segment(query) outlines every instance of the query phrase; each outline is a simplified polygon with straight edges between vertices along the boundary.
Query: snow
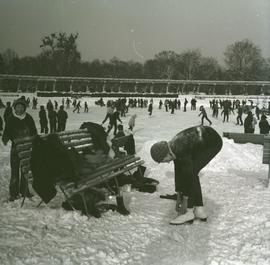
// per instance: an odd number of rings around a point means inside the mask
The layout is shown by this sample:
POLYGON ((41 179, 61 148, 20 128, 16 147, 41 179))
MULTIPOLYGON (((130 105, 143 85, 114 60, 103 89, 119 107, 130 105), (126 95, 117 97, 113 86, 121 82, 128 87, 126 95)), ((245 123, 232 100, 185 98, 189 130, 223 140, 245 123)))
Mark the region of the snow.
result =
MULTIPOLYGON (((157 192, 151 194, 134 191, 124 193, 126 202, 132 213, 127 217, 111 211, 104 213, 100 219, 84 217, 77 212, 67 212, 61 208, 62 196, 59 191, 56 198, 47 205, 42 204, 38 209, 36 206, 40 200, 36 195, 32 201, 26 200, 24 207, 20 208, 20 200, 11 203, 7 202, 10 170, 9 163, 9 146, 0 145, 0 264, 111 264, 183 264, 187 265, 202 264, 212 265, 239 264, 265 265, 270 263, 270 190, 266 188, 268 169, 267 165, 262 164, 262 146, 251 144, 237 144, 223 137, 223 149, 200 173, 201 182, 205 207, 209 215, 207 222, 195 221, 192 225, 170 226, 169 221, 176 215, 174 201, 161 199, 159 195, 174 192, 173 164, 157 164, 151 159, 149 151, 152 144, 160 140, 168 140, 181 130, 200 123, 199 111, 176 111, 173 115, 157 108, 158 99, 154 99, 153 117, 148 117, 146 109, 131 109, 123 122, 126 129, 130 115, 137 113, 136 125, 134 135, 136 143, 137 154, 145 160, 146 171, 145 175, 160 181, 157 192)), ((88 99, 91 108, 88 114, 84 113, 79 114, 69 111, 67 129, 77 129, 83 121, 101 122, 105 115, 105 108, 94 106, 94 99, 88 99)), ((229 123, 223 123, 221 117, 216 120, 211 117, 210 110, 206 109, 215 129, 222 135, 223 131, 243 132, 243 127, 235 125, 236 116, 231 115, 229 123)), ((37 122, 38 111, 29 110, 37 122)), ((198 105, 202 104, 208 107, 208 100, 199 100, 198 105)), ((39 101, 44 103, 46 99, 40 97, 39 101)), ((11 98, 4 97, 4 103, 11 98)))

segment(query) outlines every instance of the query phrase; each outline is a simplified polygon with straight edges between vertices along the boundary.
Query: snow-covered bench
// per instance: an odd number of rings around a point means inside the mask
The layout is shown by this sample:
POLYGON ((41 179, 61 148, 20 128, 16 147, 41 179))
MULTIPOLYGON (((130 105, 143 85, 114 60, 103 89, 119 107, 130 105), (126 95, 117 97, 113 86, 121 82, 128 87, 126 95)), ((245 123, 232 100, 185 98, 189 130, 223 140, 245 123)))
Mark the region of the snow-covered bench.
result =
POLYGON ((244 133, 227 132, 223 132, 223 137, 225 137, 229 139, 233 139, 235 143, 250 143, 263 145, 264 143, 264 135, 262 134, 244 133))
POLYGON ((264 137, 263 152, 263 164, 267 164, 269 165, 268 174, 268 178, 267 187, 269 186, 270 176, 270 137, 269 135, 265 135, 264 137))
POLYGON ((263 145, 263 164, 269 164, 268 175, 267 187, 269 186, 270 176, 270 136, 268 135, 259 134, 245 133, 238 133, 224 132, 223 135, 223 137, 225 137, 229 139, 233 139, 235 143, 250 143, 263 145))
MULTIPOLYGON (((119 196, 119 189, 117 179, 118 176, 133 169, 144 163, 144 162, 141 158, 134 155, 124 155, 126 156, 117 157, 105 164, 93 170, 89 171, 89 173, 85 172, 80 176, 79 180, 76 184, 73 182, 66 182, 62 181, 56 184, 63 193, 67 201, 70 202, 70 198, 75 194, 79 194, 84 202, 85 211, 87 214, 87 206, 85 198, 85 191, 92 187, 94 191, 97 190, 95 186, 108 181, 114 178, 117 188, 117 192, 119 196)), ((57 133, 61 141, 68 149, 74 147, 77 151, 82 152, 85 148, 89 148, 95 152, 90 133, 85 129, 81 129, 79 130, 74 130, 57 133)), ((21 171, 28 184, 32 182, 33 178, 31 170, 30 162, 32 147, 32 143, 35 137, 26 137, 15 141, 16 147, 20 161, 21 171)), ((114 147, 113 149, 118 149, 117 143, 120 147, 122 143, 125 142, 123 137, 122 141, 116 141, 113 143, 114 147)), ((47 135, 43 135, 39 136, 44 139, 47 135)), ((25 195, 22 202, 22 207, 25 199, 25 195)))

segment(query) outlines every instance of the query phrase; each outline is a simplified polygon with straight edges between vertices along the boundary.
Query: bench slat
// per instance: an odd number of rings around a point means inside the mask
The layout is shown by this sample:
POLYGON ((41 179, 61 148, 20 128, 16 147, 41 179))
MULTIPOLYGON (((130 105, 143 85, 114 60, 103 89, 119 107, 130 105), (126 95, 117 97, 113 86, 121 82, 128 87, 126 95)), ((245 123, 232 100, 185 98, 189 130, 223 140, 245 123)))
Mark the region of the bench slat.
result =
POLYGON ((78 186, 76 189, 74 184, 72 185, 68 184, 67 186, 63 185, 60 185, 69 196, 70 197, 75 194, 88 188, 89 187, 97 185, 110 179, 135 168, 144 163, 144 161, 142 160, 140 160, 133 163, 121 169, 119 167, 118 170, 114 172, 113 173, 109 172, 106 174, 99 175, 94 178, 89 178, 83 183, 78 184, 78 186))
POLYGON ((264 143, 264 135, 262 134, 244 133, 225 132, 224 132, 223 133, 223 137, 225 137, 229 139, 233 139, 235 143, 250 143, 263 145, 264 143))

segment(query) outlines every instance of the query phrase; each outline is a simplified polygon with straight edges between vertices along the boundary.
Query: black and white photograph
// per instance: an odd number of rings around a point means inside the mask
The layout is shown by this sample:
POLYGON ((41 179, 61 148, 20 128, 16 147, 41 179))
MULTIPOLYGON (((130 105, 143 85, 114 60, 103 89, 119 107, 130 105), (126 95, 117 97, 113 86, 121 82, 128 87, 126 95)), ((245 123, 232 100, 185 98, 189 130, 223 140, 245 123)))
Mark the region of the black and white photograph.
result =
POLYGON ((0 265, 270 265, 270 19, 270 0, 22 0, 0 0, 0 265))

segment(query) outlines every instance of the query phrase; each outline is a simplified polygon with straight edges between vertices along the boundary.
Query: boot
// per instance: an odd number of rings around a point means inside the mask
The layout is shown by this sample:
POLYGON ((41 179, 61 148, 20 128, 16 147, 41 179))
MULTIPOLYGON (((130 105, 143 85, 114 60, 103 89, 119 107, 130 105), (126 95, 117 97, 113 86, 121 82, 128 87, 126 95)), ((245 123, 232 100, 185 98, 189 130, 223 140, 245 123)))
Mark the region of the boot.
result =
POLYGON ((186 212, 186 213, 178 215, 176 218, 171 221, 170 222, 171 225, 180 225, 185 223, 189 223, 192 224, 195 217, 193 212, 193 208, 188 208, 186 212))
POLYGON ((129 215, 130 213, 126 208, 124 204, 123 197, 124 196, 117 196, 116 198, 117 206, 117 210, 120 214, 125 215, 129 215))
POLYGON ((194 208, 194 212, 195 218, 200 219, 200 220, 205 222, 207 221, 207 217, 208 217, 203 206, 195 206, 194 208))

